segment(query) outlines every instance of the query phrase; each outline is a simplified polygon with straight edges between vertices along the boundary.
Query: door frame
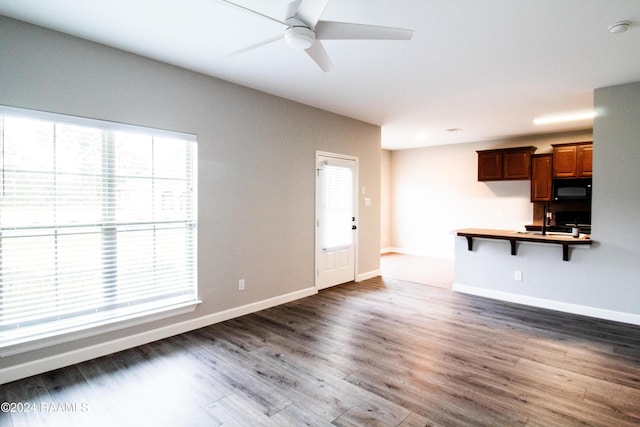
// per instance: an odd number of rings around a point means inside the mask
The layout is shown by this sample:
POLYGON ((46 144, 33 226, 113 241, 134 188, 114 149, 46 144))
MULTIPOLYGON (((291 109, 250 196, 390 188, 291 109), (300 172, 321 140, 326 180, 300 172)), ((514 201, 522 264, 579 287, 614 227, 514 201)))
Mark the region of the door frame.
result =
MULTIPOLYGON (((315 207, 314 230, 314 286, 318 289, 319 270, 318 262, 322 250, 321 246, 321 237, 319 233, 319 222, 322 210, 322 202, 318 193, 319 183, 319 171, 318 166, 320 157, 327 157, 338 160, 354 161, 354 178, 353 185, 355 225, 353 245, 354 255, 354 260, 353 281, 356 281, 358 268, 359 214, 359 195, 358 191, 359 185, 359 158, 355 156, 330 152, 320 151, 316 151, 314 166, 314 173, 315 179, 314 183, 315 207)), ((319 287, 319 289, 323 289, 334 285, 319 287)))

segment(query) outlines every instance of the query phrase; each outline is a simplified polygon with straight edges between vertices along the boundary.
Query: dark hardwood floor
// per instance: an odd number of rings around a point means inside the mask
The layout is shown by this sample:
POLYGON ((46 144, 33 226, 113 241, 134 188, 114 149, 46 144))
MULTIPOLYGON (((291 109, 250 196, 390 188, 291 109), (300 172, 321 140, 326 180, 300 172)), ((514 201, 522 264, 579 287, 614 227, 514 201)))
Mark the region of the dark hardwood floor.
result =
POLYGON ((631 426, 640 424, 640 327, 570 315, 483 299, 423 285, 378 278, 328 289, 315 296, 84 363, 0 386, 0 401, 34 403, 34 413, 0 413, 1 426, 220 426, 297 426, 304 425, 377 426, 483 426, 571 426, 576 425, 631 426))

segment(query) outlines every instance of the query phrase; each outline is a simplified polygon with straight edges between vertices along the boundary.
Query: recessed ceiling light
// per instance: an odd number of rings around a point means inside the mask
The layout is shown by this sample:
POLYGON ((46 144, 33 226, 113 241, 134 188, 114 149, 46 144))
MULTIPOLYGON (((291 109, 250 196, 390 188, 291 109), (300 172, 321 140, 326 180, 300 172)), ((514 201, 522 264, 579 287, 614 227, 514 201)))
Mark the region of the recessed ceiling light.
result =
POLYGON ((418 141, 426 141, 428 138, 428 134, 425 130, 425 132, 420 132, 415 135, 415 139, 418 141))
POLYGON ((445 130, 448 132, 460 132, 464 130, 461 128, 457 128, 457 127, 455 128, 449 128, 445 130))
POLYGON ((611 33, 622 33, 626 31, 629 27, 631 23, 630 21, 619 21, 609 26, 608 28, 611 33))
POLYGON ((537 118, 533 120, 533 123, 537 125, 550 124, 563 122, 576 121, 586 120, 593 119, 596 115, 596 113, 592 111, 592 112, 565 115, 561 116, 552 116, 537 118))

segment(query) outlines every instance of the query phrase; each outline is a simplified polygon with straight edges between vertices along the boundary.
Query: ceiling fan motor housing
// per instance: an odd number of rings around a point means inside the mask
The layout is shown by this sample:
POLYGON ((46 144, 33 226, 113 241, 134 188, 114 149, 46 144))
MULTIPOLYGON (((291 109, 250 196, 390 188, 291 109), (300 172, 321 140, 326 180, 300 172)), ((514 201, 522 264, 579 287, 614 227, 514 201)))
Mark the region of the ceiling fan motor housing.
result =
POLYGON ((284 38, 286 43, 292 48, 304 50, 312 46, 316 39, 316 34, 309 26, 299 19, 294 18, 290 18, 286 21, 290 26, 284 31, 284 38))
POLYGON ((218 0, 247 12, 279 24, 285 27, 284 34, 280 36, 272 37, 235 53, 242 53, 283 39, 289 47, 299 50, 303 50, 325 74, 333 69, 333 65, 321 41, 326 40, 410 40, 413 34, 412 30, 371 25, 319 20, 330 0, 289 0, 287 11, 288 18, 283 21, 228 0, 218 0))

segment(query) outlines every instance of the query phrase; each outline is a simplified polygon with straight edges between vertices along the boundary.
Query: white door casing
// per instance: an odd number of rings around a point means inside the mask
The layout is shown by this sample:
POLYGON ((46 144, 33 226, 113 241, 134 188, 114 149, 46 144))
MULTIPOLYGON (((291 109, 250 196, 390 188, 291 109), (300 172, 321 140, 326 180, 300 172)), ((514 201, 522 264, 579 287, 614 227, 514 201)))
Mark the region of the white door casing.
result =
POLYGON ((315 285, 317 289, 321 289, 355 280, 356 274, 357 210, 357 158, 338 154, 317 152, 316 157, 316 275, 315 285))

